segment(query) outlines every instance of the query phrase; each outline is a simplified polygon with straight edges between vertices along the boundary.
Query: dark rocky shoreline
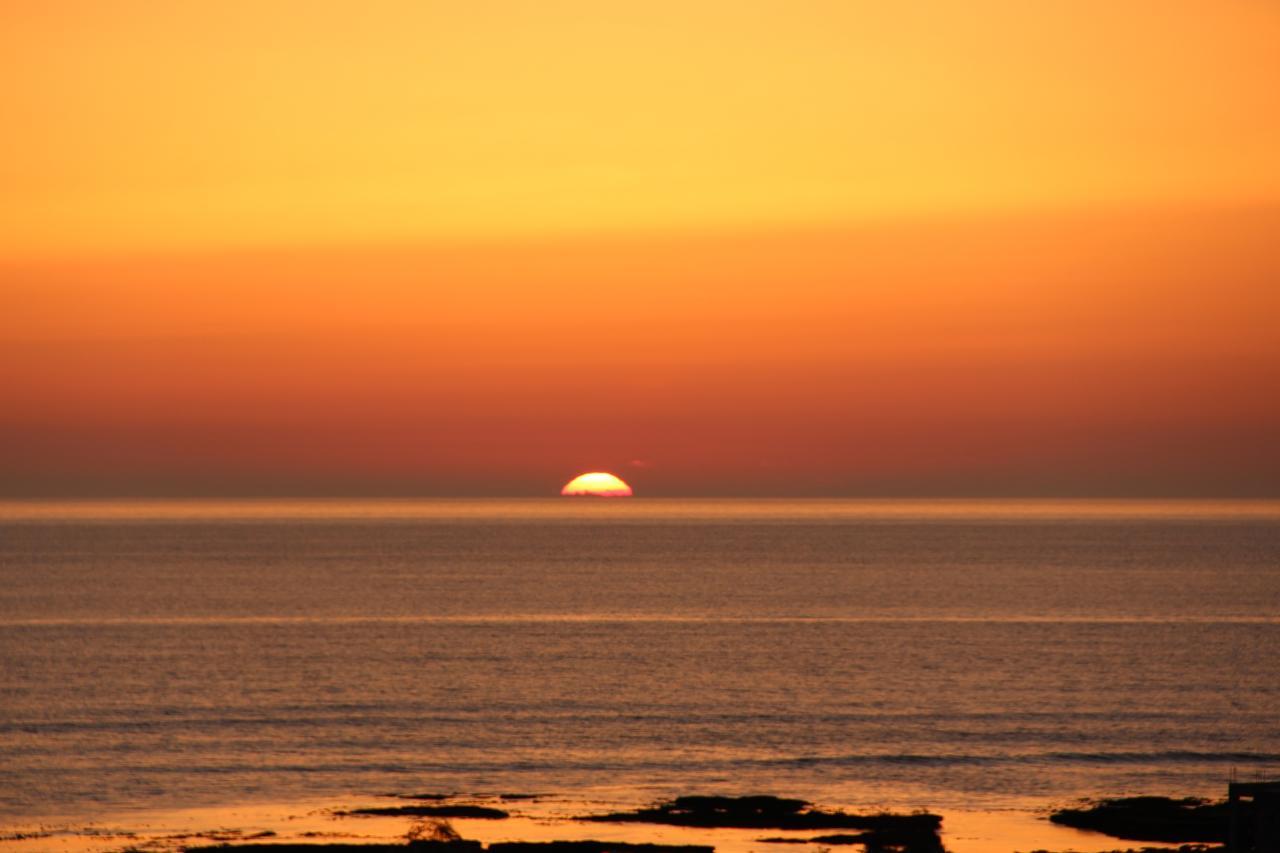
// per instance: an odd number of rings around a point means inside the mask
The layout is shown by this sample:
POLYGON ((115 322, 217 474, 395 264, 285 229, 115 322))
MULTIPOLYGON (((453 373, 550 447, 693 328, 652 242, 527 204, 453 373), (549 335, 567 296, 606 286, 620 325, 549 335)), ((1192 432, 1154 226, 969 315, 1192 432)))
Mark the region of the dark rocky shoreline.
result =
POLYGON ((1226 843, 1229 834, 1230 810, 1227 801, 1215 802, 1197 798, 1177 799, 1153 796, 1140 796, 1096 801, 1082 807, 1061 809, 1050 815, 1051 822, 1070 827, 1095 831, 1124 840, 1176 843, 1226 843))
MULTIPOLYGON (((759 843, 834 846, 861 845, 867 853, 946 853, 941 838, 942 816, 926 812, 858 814, 823 808, 804 800, 762 795, 737 797, 694 795, 678 797, 634 810, 574 816, 568 820, 591 823, 628 823, 712 829, 750 829, 818 833, 759 837, 759 843)), ((420 818, 402 842, 358 843, 269 843, 246 838, 203 847, 189 846, 186 851, 260 851, 264 853, 306 853, 350 851, 357 853, 621 853, 715 853, 711 845, 678 845, 594 840, 493 842, 487 845, 460 837, 449 824, 447 818, 505 819, 511 815, 505 810, 463 802, 448 802, 459 795, 439 794, 385 794, 414 804, 359 808, 333 813, 343 817, 380 816, 420 818)), ((1181 844, 1175 853, 1222 853, 1229 834, 1230 812, 1227 801, 1147 796, 1099 800, 1053 812, 1048 819, 1055 824, 1098 832, 1116 839, 1181 844)), ((1166 853, 1170 848, 1143 848, 1123 853, 1166 853)), ((536 795, 506 794, 502 800, 536 799, 536 795)))
MULTIPOLYGON (((687 827, 790 830, 812 831, 846 829, 857 833, 827 834, 809 837, 763 838, 759 841, 864 846, 868 853, 944 853, 940 835, 942 817, 935 814, 854 814, 836 810, 824 810, 804 800, 759 795, 739 797, 713 796, 685 796, 632 811, 578 816, 572 820, 602 823, 638 823, 687 827)), ((229 843, 200 847, 186 847, 186 851, 261 851, 279 853, 294 851, 330 851, 447 853, 595 853, 713 853, 713 846, 652 844, 594 840, 534 842, 496 842, 484 847, 479 842, 460 838, 446 821, 447 817, 497 819, 510 817, 504 810, 470 804, 447 804, 448 795, 429 794, 423 796, 388 794, 399 799, 427 800, 430 804, 359 808, 334 813, 339 816, 400 816, 422 818, 432 822, 410 831, 404 843, 353 844, 349 843, 283 844, 257 843, 229 843)))

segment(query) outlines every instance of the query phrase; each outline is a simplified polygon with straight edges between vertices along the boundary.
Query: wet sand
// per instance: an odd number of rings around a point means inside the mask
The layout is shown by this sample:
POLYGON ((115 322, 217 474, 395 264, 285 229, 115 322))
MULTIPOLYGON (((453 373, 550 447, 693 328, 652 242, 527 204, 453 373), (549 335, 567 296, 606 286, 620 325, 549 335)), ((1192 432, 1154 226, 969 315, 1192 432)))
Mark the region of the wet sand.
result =
MULTIPOLYGON (((382 808, 416 801, 383 797, 358 797, 348 799, 143 812, 107 817, 89 824, 71 822, 19 823, 0 827, 0 853, 116 853, 123 850, 172 851, 221 843, 402 843, 416 818, 403 816, 339 814, 363 808, 382 808)), ((806 830, 710 828, 631 823, 607 823, 573 820, 577 816, 633 807, 634 803, 603 802, 551 795, 515 799, 492 795, 451 797, 447 802, 502 809, 512 815, 506 819, 448 818, 448 823, 462 838, 488 843, 517 841, 590 840, 677 845, 711 845, 720 853, 815 853, 827 845, 766 843, 764 837, 808 838, 825 833, 806 830)), ((1042 850, 1100 853, 1135 846, 1095 832, 1072 829, 1050 823, 1046 814, 1025 810, 983 811, 938 811, 943 816, 942 841, 949 853, 1012 853, 1042 850)), ((825 803, 821 806, 865 813, 877 811, 857 804, 825 803)), ((846 848, 859 853, 862 845, 846 848)))

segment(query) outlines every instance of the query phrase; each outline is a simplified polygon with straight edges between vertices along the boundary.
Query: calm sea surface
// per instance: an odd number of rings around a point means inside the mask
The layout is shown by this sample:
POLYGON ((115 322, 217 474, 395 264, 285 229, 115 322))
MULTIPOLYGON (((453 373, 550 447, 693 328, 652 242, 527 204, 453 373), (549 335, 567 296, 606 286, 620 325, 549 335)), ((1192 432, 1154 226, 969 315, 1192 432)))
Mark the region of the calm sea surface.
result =
POLYGON ((1266 503, 685 501, 541 501, 0 504, 0 818, 90 817, 129 810, 400 791, 525 791, 635 796, 698 792, 797 794, 829 802, 944 808, 1032 807, 1084 795, 1149 792, 1221 794, 1232 768, 1242 777, 1280 770, 1280 505, 1266 503))

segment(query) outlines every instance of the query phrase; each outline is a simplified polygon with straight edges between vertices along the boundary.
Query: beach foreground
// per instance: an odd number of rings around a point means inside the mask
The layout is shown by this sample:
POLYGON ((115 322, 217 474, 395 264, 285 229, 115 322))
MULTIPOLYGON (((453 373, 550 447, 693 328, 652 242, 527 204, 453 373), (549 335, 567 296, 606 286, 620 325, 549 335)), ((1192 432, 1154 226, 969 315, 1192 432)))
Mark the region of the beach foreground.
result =
MULTIPOLYGON (((441 832, 486 845, 514 842, 597 841, 620 845, 645 844, 713 848, 718 853, 779 853, 829 850, 842 844, 836 830, 709 826, 680 826, 618 820, 581 820, 582 815, 605 815, 625 807, 620 800, 573 798, 549 794, 430 795, 390 795, 319 801, 198 808, 123 814, 86 824, 74 822, 12 823, 0 829, 0 853, 119 853, 123 851, 183 851, 215 846, 316 846, 319 851, 328 845, 405 845, 408 838, 437 836, 441 832), (504 818, 447 816, 469 812, 507 814, 504 818), (411 814, 420 807, 426 814, 411 814)), ((1006 810, 984 811, 955 810, 942 814, 940 840, 949 853, 1014 853, 1018 851, 1075 851, 1089 853, 1141 847, 1177 849, 1178 843, 1126 843, 1100 833, 1074 829, 1049 822, 1047 811, 1006 810)), ((852 851, 896 849, 854 844, 852 851)))

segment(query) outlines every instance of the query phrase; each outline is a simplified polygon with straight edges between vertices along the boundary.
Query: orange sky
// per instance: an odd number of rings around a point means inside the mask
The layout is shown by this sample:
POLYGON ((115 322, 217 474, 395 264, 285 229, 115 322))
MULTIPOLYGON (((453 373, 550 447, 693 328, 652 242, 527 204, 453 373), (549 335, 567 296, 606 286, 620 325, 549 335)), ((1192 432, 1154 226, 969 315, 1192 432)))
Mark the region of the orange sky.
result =
POLYGON ((1280 334, 1280 7, 1257 0, 1203 2, 645 3, 232 2, 179 4, 68 1, 6 5, 0 36, 0 101, 7 127, 0 177, 0 494, 554 494, 573 473, 603 468, 625 476, 640 494, 1280 494, 1280 334))

